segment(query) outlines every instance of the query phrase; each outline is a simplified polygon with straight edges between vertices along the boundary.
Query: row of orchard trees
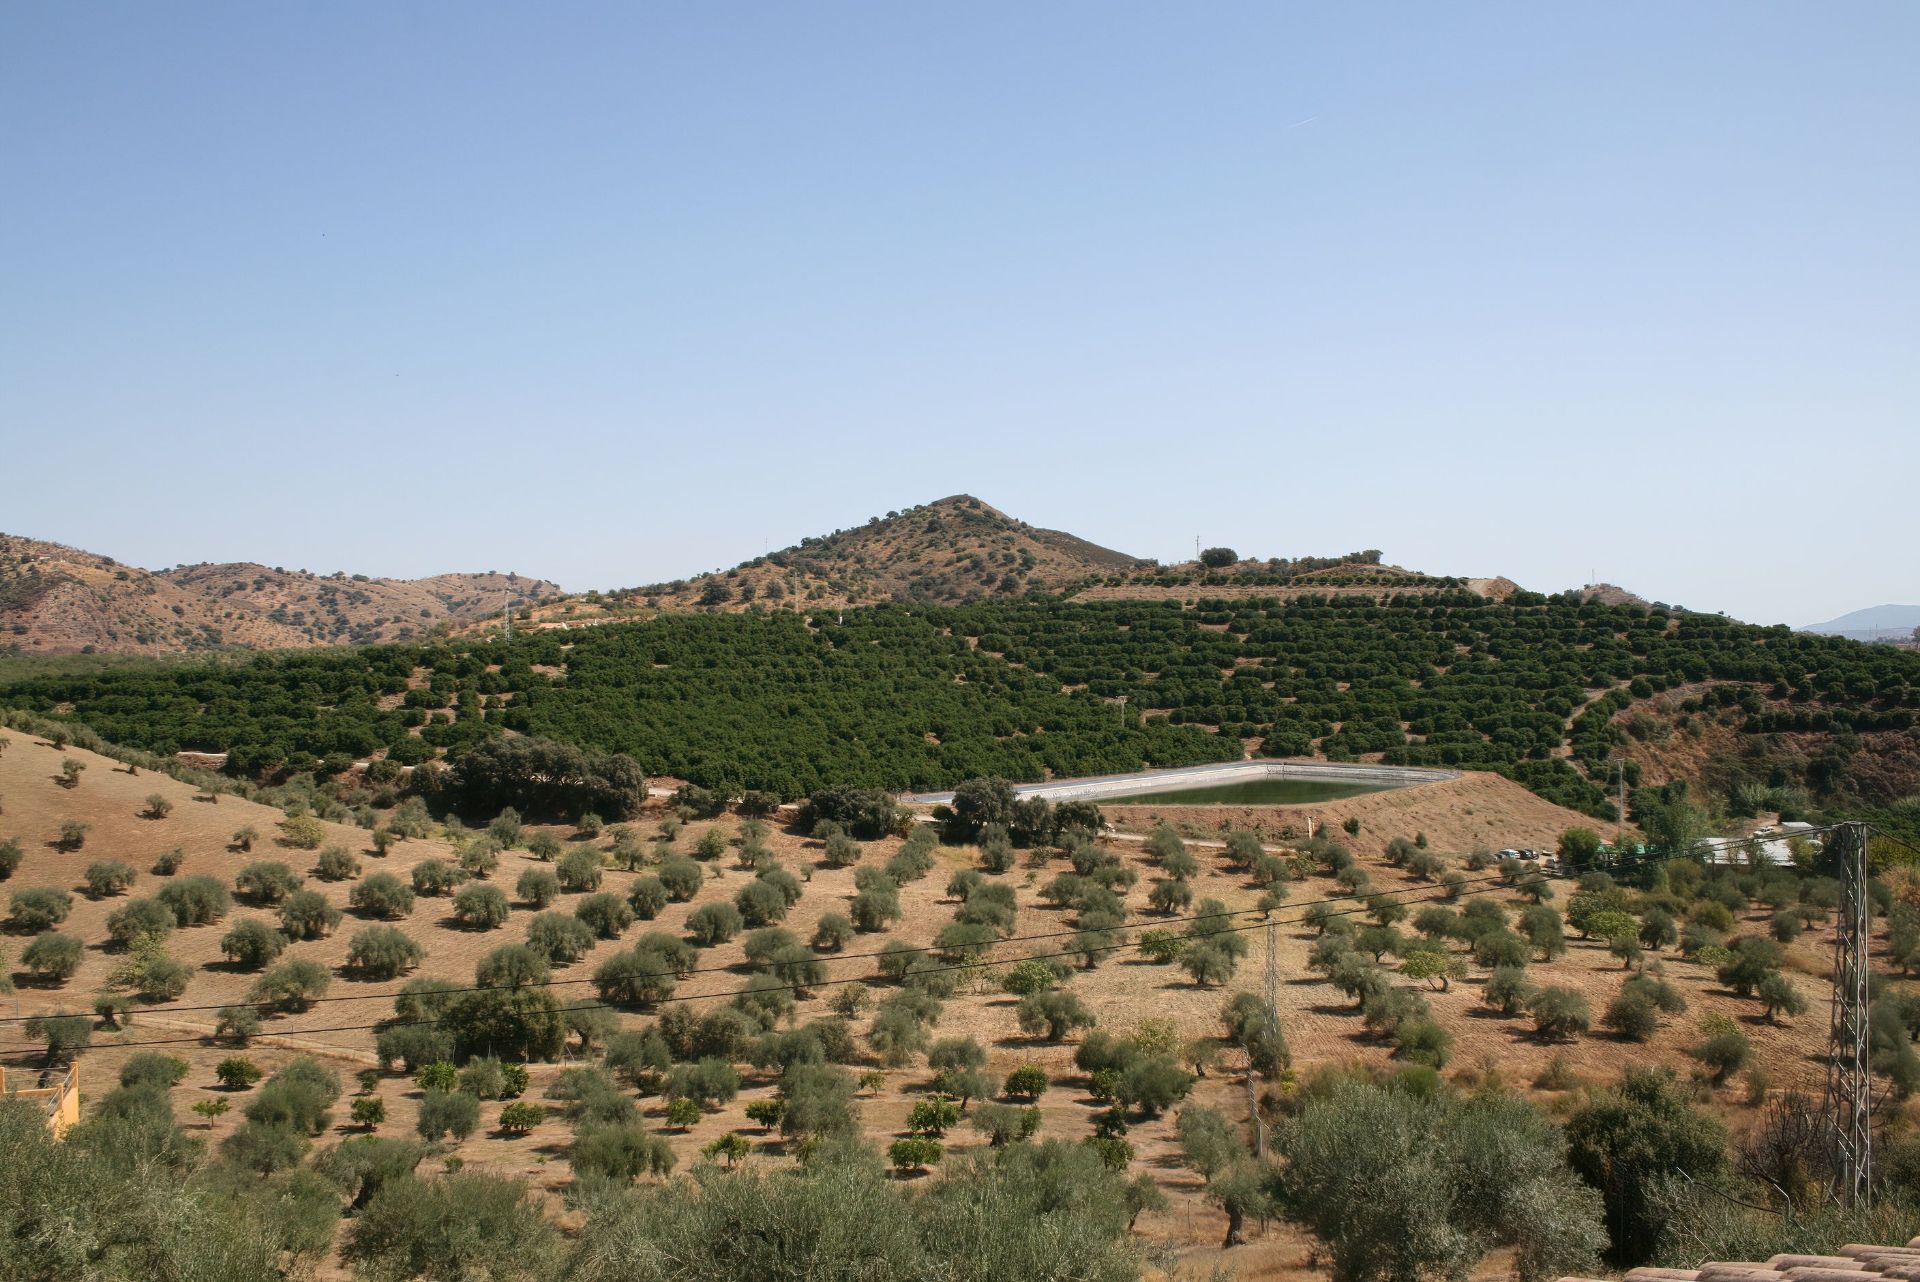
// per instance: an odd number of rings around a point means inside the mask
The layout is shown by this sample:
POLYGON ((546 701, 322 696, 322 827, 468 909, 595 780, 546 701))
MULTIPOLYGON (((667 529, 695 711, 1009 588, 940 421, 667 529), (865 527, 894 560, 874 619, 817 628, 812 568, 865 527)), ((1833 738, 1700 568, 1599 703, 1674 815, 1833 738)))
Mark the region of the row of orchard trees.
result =
POLYGON ((1756 730, 1909 730, 1920 707, 1920 655, 1688 614, 1520 595, 1498 604, 1461 591, 1268 603, 994 602, 962 607, 874 607, 806 618, 795 614, 686 616, 464 644, 312 651, 193 666, 139 666, 19 681, 0 691, 0 705, 69 714, 113 740, 153 751, 231 750, 230 770, 250 776, 341 765, 375 752, 410 764, 514 730, 630 757, 645 771, 795 798, 827 786, 928 789, 985 774, 1025 780, 1234 759, 1247 738, 1271 756, 1308 754, 1502 770, 1553 801, 1605 814, 1605 790, 1560 754, 1565 747, 1597 777, 1623 734, 1612 715, 1660 691, 1706 683, 1698 704, 1756 730))

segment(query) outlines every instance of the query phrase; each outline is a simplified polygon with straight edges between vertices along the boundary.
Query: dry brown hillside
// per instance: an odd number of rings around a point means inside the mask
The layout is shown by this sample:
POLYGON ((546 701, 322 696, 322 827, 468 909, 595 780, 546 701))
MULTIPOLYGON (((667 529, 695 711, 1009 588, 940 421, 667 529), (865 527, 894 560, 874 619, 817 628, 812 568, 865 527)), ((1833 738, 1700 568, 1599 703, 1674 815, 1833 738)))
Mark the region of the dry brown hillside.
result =
MULTIPOLYGON (((229 885, 247 862, 276 859, 307 873, 316 853, 277 845, 279 812, 229 796, 209 803, 183 784, 9 729, 0 759, 0 837, 18 839, 25 857, 0 894, 41 885, 74 891, 71 916, 59 927, 86 942, 84 960, 71 980, 45 986, 16 971, 18 1016, 61 1007, 86 1010, 122 956, 107 947, 106 916, 130 898, 152 896, 166 880, 150 871, 162 851, 182 850, 181 876, 206 873, 229 885), (127 895, 91 900, 76 891, 90 862, 123 859, 138 871, 127 895), (61 824, 76 819, 92 825, 79 852, 56 849, 61 824), (55 782, 65 757, 86 767, 71 791, 55 782), (251 854, 229 845, 243 826, 262 834, 251 854), (165 818, 142 817, 150 793, 173 803, 165 818)), ((1477 965, 1441 992, 1394 972, 1396 986, 1421 992, 1454 1043, 1447 1074, 1465 1083, 1490 1075, 1563 1106, 1580 1083, 1611 1080, 1626 1063, 1669 1062, 1687 1070, 1702 1015, 1722 1012, 1739 1022, 1774 1088, 1819 1088, 1825 1025, 1820 983, 1832 934, 1816 927, 1788 948, 1790 970, 1810 1000, 1808 1014, 1777 1026, 1671 950, 1659 959, 1689 1005, 1643 1044, 1598 1031, 1557 1046, 1539 1041, 1526 1018, 1499 1016, 1480 1001, 1487 973, 1477 965), (1535 1081, 1554 1057, 1564 1057, 1562 1077, 1541 1088, 1535 1081)), ((239 902, 221 923, 175 930, 166 947, 195 970, 180 998, 140 1010, 127 1031, 98 1030, 81 1066, 88 1099, 97 1102, 137 1044, 157 1042, 190 1065, 174 1096, 178 1116, 216 1143, 236 1125, 247 1096, 218 1089, 212 1068, 235 1049, 210 1041, 215 1007, 241 1000, 257 975, 224 963, 219 939, 239 919, 275 920, 273 908, 239 902), (235 1109, 202 1132, 189 1106, 224 1096, 235 1109)), ((1191 1278, 1223 1263, 1240 1279, 1325 1277, 1307 1237, 1283 1223, 1260 1226, 1245 1247, 1219 1251, 1224 1220, 1180 1158, 1171 1112, 1132 1124, 1133 1171, 1151 1175, 1171 1205, 1138 1221, 1142 1247, 1191 1278)), ((1250 927, 1248 954, 1225 986, 1199 987, 1181 970, 1123 950, 1073 974, 1068 986, 1108 1031, 1180 1042, 1221 1037, 1218 1014, 1228 994, 1261 985, 1266 934, 1250 927)), ((1391 1044, 1367 1031, 1353 1003, 1306 967, 1314 932, 1301 922, 1305 906, 1343 892, 1318 871, 1292 883, 1278 918, 1279 1015, 1299 1075, 1340 1062, 1388 1066, 1391 1044)), ((330 937, 291 944, 284 957, 317 960, 333 975, 323 1006, 266 1020, 270 1033, 246 1051, 268 1070, 303 1052, 329 1059, 346 1082, 373 1062, 371 1023, 390 1016, 400 980, 368 982, 341 968, 351 938, 374 923, 349 912, 330 937)), ((1052 1044, 1019 1031, 1014 1005, 991 970, 947 999, 933 1036, 977 1038, 995 1082, 1020 1065, 1040 1064, 1052 1085, 1040 1101, 1042 1138, 1089 1136, 1100 1105, 1074 1061, 1077 1036, 1052 1044)), ((1482 840, 1478 819, 1518 802, 1477 778, 1453 787, 1414 788, 1313 807, 1323 823, 1362 818, 1354 849, 1377 886, 1417 904, 1442 892, 1379 858, 1379 843, 1394 832, 1424 831, 1457 868, 1458 852, 1441 840, 1482 840)), ((872 954, 891 937, 925 945, 958 909, 945 890, 953 872, 980 865, 974 848, 939 848, 931 874, 901 886, 902 919, 884 933, 855 935, 842 954, 824 953, 830 980, 798 1001, 798 1022, 824 1017, 839 982, 864 977, 882 998, 896 987, 876 976, 872 954)), ((505 852, 491 879, 514 900, 502 927, 475 931, 454 924, 446 897, 421 896, 398 925, 426 950, 414 974, 471 982, 475 962, 493 947, 522 941, 534 911, 513 893, 521 873, 543 865, 518 848, 505 852)), ((479 1129, 449 1150, 470 1168, 514 1175, 555 1198, 568 1185, 571 1131, 555 1110, 525 1137, 493 1129, 500 1103, 485 1102, 479 1129)), ((649 1127, 668 1138, 686 1172, 705 1143, 736 1130, 752 1143, 749 1165, 792 1161, 779 1136, 746 1120, 745 1106, 775 1093, 774 1074, 741 1063, 741 1094, 682 1131, 668 1128, 660 1096, 638 1100, 649 1127)), ((704 865, 707 879, 692 902, 672 905, 555 973, 561 998, 593 1000, 592 971, 649 929, 680 933, 693 909, 732 897, 755 876, 730 853, 704 865)), ((881 1146, 899 1135, 931 1077, 923 1058, 887 1069, 871 1057, 871 1006, 850 1025, 864 1061, 851 1071, 875 1075, 858 1094, 862 1127, 881 1146)), ((1040 891, 1066 864, 1053 852, 1026 852, 1001 881, 1015 891, 1017 937, 994 948, 995 962, 1060 948, 1072 911, 1049 904, 1040 891)), ((805 881, 785 926, 804 941, 825 912, 846 912, 857 869, 826 867, 819 842, 775 828, 767 841, 778 860, 805 881)), ((1577 988, 1598 1013, 1628 975, 1602 942, 1572 939, 1566 956, 1529 967, 1532 980, 1577 988)), ((727 1001, 750 977, 739 939, 704 950, 674 996, 704 1010, 727 1001)), ((365 875, 408 872, 424 859, 451 855, 445 840, 406 841, 377 859, 361 829, 327 824, 325 841, 354 851, 365 875)), ((1194 895, 1249 909, 1261 890, 1225 864, 1219 846, 1195 841, 1194 895)), ((1218 1064, 1195 1084, 1192 1097, 1239 1122, 1247 1117, 1239 1052, 1217 1042, 1218 1064)), ((1110 841, 1108 852, 1140 878, 1123 895, 1131 921, 1152 926, 1147 896, 1157 874, 1138 842, 1110 841)), ((397 1071, 379 1081, 389 1134, 411 1135, 421 1091, 397 1071)), ((45 1061, 13 1022, 0 1035, 0 1063, 30 1072, 45 1061)), ((1530 797, 1511 839, 1537 845, 1554 817, 1530 797)), ((1722 1110, 1747 1118, 1742 1082, 1702 1090, 1722 1110)), ((688 823, 674 843, 687 852, 711 825, 737 838, 739 820, 688 823)), ((356 880, 322 882, 309 875, 306 885, 344 909, 356 880)), ((1520 896, 1481 873, 1472 890, 1519 910, 1520 896)), ((606 868, 602 889, 620 895, 649 870, 606 868)), ((949 1159, 985 1141, 965 1122, 947 1134, 949 1159)), ((876 866, 901 846, 895 838, 865 845, 859 866, 876 866)), ((536 1064, 527 1098, 537 1102, 561 1066, 536 1064)), ((354 1133, 343 1098, 322 1145, 354 1133)), ((659 802, 633 826, 651 840, 664 813, 659 802)), ((1767 911, 1757 903, 1742 916, 1742 930, 1764 931, 1767 911)), ((636 1029, 661 1013, 627 1008, 618 1019, 636 1029)), ((15 968, 28 937, 0 938, 15 968)), ((558 829, 569 850, 607 846, 558 829)), ((564 893, 552 907, 568 913, 582 896, 564 893)), ((1292 1077, 1260 1088, 1286 1096, 1292 1077)))
POLYGON ((443 624, 462 624, 495 615, 505 607, 558 594, 558 585, 510 573, 450 574, 412 581, 343 574, 321 575, 248 563, 204 564, 154 572, 122 564, 108 557, 21 536, 0 535, 0 648, 31 654, 94 652, 159 653, 227 647, 287 647, 408 640, 443 624))
POLYGON ((1129 572, 1148 563, 1059 531, 1030 526, 969 495, 958 495, 870 519, 865 525, 814 538, 724 571, 607 594, 590 593, 551 603, 532 612, 535 622, 546 625, 590 623, 666 610, 703 609, 732 612, 750 608, 805 609, 900 601, 946 603, 1056 591, 1095 577, 1129 572))

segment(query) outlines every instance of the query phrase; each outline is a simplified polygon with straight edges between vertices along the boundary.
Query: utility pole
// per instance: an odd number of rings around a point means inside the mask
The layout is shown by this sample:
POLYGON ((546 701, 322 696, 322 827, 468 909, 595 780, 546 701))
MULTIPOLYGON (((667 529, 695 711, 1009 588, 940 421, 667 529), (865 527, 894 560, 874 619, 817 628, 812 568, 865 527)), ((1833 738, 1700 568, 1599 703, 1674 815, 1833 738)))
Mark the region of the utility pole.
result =
POLYGON ((1871 1085, 1867 1016, 1870 925, 1866 870, 1866 825, 1857 822, 1841 824, 1829 838, 1837 847, 1843 891, 1835 938, 1832 1003, 1825 1108, 1832 1130, 1835 1198, 1848 1206, 1866 1206, 1870 1203, 1872 1166, 1871 1085))
MULTIPOLYGON (((1277 999, 1279 978, 1278 961, 1278 924, 1270 911, 1265 915, 1264 1008, 1266 1031, 1269 1046, 1273 1045, 1278 1032, 1277 999)), ((1248 1103, 1254 1132, 1256 1157, 1264 1161, 1268 1154, 1268 1139, 1266 1126, 1260 1112, 1254 1084, 1255 1071, 1252 1057, 1249 1051, 1247 1078, 1248 1103)))

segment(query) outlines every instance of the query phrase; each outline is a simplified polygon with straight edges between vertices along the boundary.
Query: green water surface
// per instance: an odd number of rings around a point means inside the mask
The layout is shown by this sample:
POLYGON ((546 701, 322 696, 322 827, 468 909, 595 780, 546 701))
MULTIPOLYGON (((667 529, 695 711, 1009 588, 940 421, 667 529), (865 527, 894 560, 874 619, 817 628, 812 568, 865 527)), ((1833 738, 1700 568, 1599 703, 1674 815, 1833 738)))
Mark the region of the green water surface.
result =
POLYGON ((1103 798, 1101 802, 1180 805, 1271 805, 1325 802, 1385 790, 1385 785, 1366 783, 1347 783, 1315 779, 1268 778, 1242 782, 1103 798))

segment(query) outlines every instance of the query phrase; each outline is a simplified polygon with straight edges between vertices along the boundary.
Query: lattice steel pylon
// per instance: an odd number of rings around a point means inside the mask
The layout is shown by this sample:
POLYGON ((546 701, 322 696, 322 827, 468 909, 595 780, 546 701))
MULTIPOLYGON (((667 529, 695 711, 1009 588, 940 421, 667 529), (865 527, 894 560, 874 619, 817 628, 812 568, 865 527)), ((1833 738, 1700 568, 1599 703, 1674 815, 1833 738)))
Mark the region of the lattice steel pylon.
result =
POLYGON ((1868 956, 1870 925, 1866 870, 1866 826, 1857 822, 1840 825, 1828 840, 1837 844, 1843 893, 1835 939, 1832 1006, 1825 1107, 1832 1130, 1835 1198, 1849 1205, 1866 1205, 1870 1199, 1872 1166, 1871 1093, 1868 1018, 1868 956))

